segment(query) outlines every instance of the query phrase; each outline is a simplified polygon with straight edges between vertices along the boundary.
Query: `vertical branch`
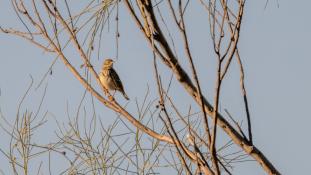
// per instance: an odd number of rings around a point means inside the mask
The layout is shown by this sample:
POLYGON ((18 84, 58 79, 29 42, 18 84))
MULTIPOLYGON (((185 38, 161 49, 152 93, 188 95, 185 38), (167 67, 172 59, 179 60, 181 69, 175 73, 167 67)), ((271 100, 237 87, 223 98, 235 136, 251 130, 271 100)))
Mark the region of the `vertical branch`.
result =
MULTIPOLYGON (((192 153, 183 145, 176 132, 173 125, 166 108, 165 103, 163 96, 163 90, 161 80, 158 71, 156 61, 156 57, 155 50, 153 50, 154 63, 154 67, 156 79, 160 101, 159 100, 161 111, 163 111, 165 115, 168 122, 168 125, 165 121, 161 116, 159 113, 159 115, 161 119, 165 125, 169 134, 174 142, 174 146, 175 146, 178 152, 178 154, 181 159, 182 163, 186 168, 187 172, 191 174, 191 172, 182 155, 180 149, 190 158, 197 163, 202 170, 207 175, 212 175, 214 174, 212 170, 210 168, 207 162, 200 151, 196 148, 194 154, 192 153), (199 160, 196 152, 199 152, 201 156, 199 160), (172 130, 172 133, 169 131, 172 130)), ((152 40, 153 42, 153 38, 151 38, 152 40)), ((154 42, 153 45, 154 47, 154 42)))
MULTIPOLYGON (((246 91, 244 83, 244 71, 239 52, 237 47, 237 43, 239 39, 240 27, 242 19, 244 8, 245 1, 240 1, 239 7, 239 11, 236 24, 234 30, 230 24, 231 22, 229 16, 228 11, 224 11, 226 12, 225 14, 231 36, 235 42, 234 42, 232 51, 230 54, 224 70, 221 76, 221 80, 222 79, 224 78, 226 74, 233 57, 234 53, 236 56, 236 58, 240 68, 240 84, 244 103, 246 115, 247 119, 248 131, 249 136, 248 139, 251 145, 253 145, 252 133, 251 124, 251 120, 246 91)), ((222 0, 221 2, 223 6, 225 5, 226 7, 226 3, 222 0)))
MULTIPOLYGON (((246 112, 248 128, 249 140, 250 144, 253 145, 252 132, 251 124, 251 120, 249 108, 248 104, 247 95, 244 83, 244 71, 242 62, 239 56, 237 56, 238 63, 240 68, 240 84, 243 98, 244 102, 244 104, 246 112)), ((238 49, 236 52, 237 55, 239 55, 238 49)))
POLYGON ((116 19, 115 17, 116 23, 116 37, 115 35, 116 39, 116 58, 118 61, 119 55, 119 39, 120 35, 119 30, 119 0, 117 0, 116 3, 117 3, 116 6, 117 6, 116 9, 116 19))
POLYGON ((221 66, 220 60, 218 60, 218 67, 217 71, 216 84, 214 101, 215 105, 214 103, 213 120, 213 128, 212 132, 211 137, 210 151, 212 155, 212 161, 215 169, 217 173, 215 174, 220 174, 220 172, 217 160, 216 146, 215 145, 216 143, 217 127, 218 116, 217 116, 219 105, 219 100, 221 84, 220 76, 221 66))
MULTIPOLYGON (((221 54, 222 39, 224 36, 223 32, 224 30, 224 24, 226 11, 226 7, 222 9, 224 10, 221 23, 217 31, 219 33, 216 33, 216 23, 218 23, 218 18, 217 20, 218 15, 216 15, 216 1, 210 1, 210 8, 209 13, 210 27, 211 33, 214 49, 214 51, 217 57, 216 82, 215 86, 214 107, 212 112, 213 118, 213 127, 211 137, 210 151, 212 156, 212 160, 214 167, 215 170, 217 174, 220 174, 216 149, 217 127, 218 118, 219 106, 219 102, 221 86, 222 81, 221 78, 222 57, 221 54)), ((230 47, 230 43, 229 46, 227 47, 230 47)))
MULTIPOLYGON (((211 140, 211 136, 210 134, 208 120, 207 115, 205 107, 204 109, 203 97, 199 81, 195 66, 194 65, 192 55, 190 49, 188 40, 186 30, 184 19, 184 14, 182 10, 182 1, 179 1, 179 7, 180 21, 180 25, 177 23, 176 24, 179 28, 182 34, 184 45, 188 59, 192 72, 193 79, 195 80, 196 88, 197 89, 200 101, 200 106, 203 113, 204 125, 206 134, 208 139, 208 143, 210 144, 211 140)), ((177 20, 175 16, 175 22, 177 22, 177 20)), ((170 5, 172 10, 173 13, 172 5, 170 5)))

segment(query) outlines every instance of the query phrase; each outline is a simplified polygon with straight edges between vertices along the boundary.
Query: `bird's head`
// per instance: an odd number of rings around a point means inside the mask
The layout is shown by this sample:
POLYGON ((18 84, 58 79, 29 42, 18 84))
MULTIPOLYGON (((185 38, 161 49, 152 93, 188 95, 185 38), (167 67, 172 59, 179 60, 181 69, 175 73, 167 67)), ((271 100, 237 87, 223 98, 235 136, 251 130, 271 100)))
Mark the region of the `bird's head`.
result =
POLYGON ((109 58, 105 59, 105 60, 103 64, 103 68, 111 68, 113 65, 114 61, 112 59, 109 58))

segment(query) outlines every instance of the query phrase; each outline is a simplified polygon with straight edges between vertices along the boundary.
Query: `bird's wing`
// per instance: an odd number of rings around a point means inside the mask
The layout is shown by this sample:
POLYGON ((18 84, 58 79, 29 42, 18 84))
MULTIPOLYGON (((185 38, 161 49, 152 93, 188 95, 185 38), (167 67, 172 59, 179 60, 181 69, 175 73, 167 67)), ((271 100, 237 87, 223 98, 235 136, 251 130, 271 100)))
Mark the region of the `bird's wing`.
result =
POLYGON ((114 68, 110 69, 110 75, 114 84, 115 84, 116 89, 122 92, 123 93, 124 93, 124 89, 121 81, 118 75, 114 69, 112 69, 114 68))

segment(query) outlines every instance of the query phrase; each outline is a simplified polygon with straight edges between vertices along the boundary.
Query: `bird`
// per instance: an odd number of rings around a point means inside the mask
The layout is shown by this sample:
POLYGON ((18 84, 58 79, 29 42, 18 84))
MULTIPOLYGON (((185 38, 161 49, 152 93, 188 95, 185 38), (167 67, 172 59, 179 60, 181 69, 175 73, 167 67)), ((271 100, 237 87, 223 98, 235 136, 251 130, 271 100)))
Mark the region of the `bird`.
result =
POLYGON ((113 68, 113 64, 114 62, 112 59, 108 58, 104 60, 99 77, 101 83, 104 87, 105 89, 109 90, 113 90, 121 92, 125 99, 128 100, 129 100, 129 98, 125 92, 121 81, 117 73, 113 68))

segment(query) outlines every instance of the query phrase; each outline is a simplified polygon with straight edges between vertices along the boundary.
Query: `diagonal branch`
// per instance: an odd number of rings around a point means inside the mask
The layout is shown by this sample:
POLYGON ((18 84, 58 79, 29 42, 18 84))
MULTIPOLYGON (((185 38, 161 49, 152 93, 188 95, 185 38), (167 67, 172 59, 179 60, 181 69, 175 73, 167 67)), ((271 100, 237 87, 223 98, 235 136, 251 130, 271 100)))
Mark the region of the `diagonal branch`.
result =
MULTIPOLYGON (((157 52, 158 55, 164 60, 168 61, 169 63, 168 67, 174 72, 176 78, 197 103, 200 104, 200 98, 198 92, 185 70, 181 67, 179 63, 168 44, 157 23, 157 21, 153 12, 151 8, 151 10, 146 12, 150 14, 152 20, 149 22, 152 22, 154 26, 158 33, 158 35, 155 39, 158 46, 162 49, 161 53, 157 52)), ((249 144, 248 140, 245 140, 221 114, 217 112, 217 121, 218 119, 217 125, 223 129, 227 134, 234 142, 235 144, 240 146, 243 150, 255 159, 263 168, 267 173, 272 174, 280 174, 270 161, 261 153, 261 151, 254 146, 249 144)), ((132 8, 128 0, 126 0, 125 3, 131 15, 140 29, 141 27, 140 22, 132 8)), ((213 118, 213 112, 214 110, 211 104, 203 97, 204 107, 208 115, 213 118)), ((145 33, 144 35, 146 40, 149 42, 149 47, 152 43, 145 33)), ((165 62, 166 66, 168 64, 165 62)))

